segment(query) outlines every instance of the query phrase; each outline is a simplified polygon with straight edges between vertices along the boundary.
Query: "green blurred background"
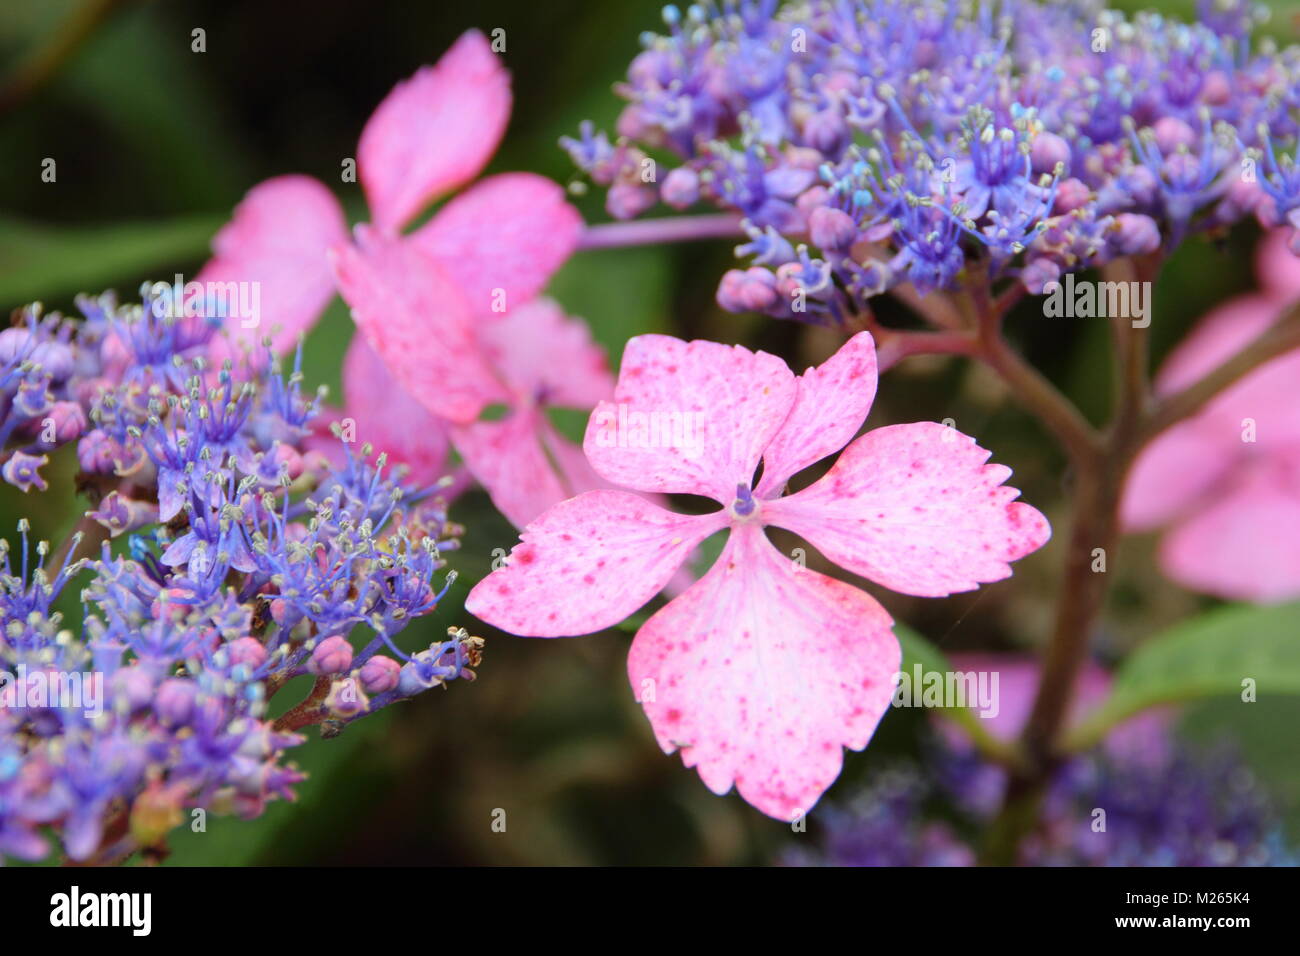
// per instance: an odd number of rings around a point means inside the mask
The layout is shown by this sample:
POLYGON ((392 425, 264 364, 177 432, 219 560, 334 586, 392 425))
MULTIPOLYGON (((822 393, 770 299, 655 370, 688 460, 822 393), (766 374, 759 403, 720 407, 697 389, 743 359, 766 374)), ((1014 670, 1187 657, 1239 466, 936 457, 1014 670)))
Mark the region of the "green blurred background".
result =
MULTIPOLYGON (((338 183, 341 158, 352 156, 365 118, 395 83, 436 58, 467 28, 505 29, 516 102, 507 137, 488 172, 523 168, 568 182, 573 169, 555 141, 588 117, 610 130, 621 104, 611 89, 638 50, 638 34, 661 25, 657 0, 582 3, 569 0, 302 2, 76 2, 72 0, 3 0, 0 15, 0 300, 6 311, 33 299, 66 311, 77 292, 114 288, 129 299, 142 282, 197 270, 212 235, 248 188, 274 174, 305 172, 333 185, 354 222, 365 215, 358 186, 338 183), (40 182, 43 158, 58 160, 57 183, 40 182), (205 29, 207 52, 191 53, 191 30, 205 29)), ((474 492, 452 509, 467 531, 453 564, 462 576, 441 610, 403 636, 411 649, 462 622, 489 640, 479 678, 366 719, 333 741, 310 740, 297 759, 312 775, 295 804, 276 804, 257 822, 210 818, 207 833, 178 832, 170 864, 387 863, 712 864, 763 863, 796 836, 731 795, 717 799, 674 757, 661 754, 627 684, 623 663, 634 626, 576 640, 530 641, 476 626, 460 609, 465 593, 516 536, 483 495, 474 492), (497 809, 506 810, 506 832, 491 827, 497 809)), ((729 242, 578 253, 554 281, 549 292, 589 323, 615 363, 628 336, 655 330, 767 348, 800 367, 821 360, 837 343, 830 336, 773 320, 724 314, 712 302, 717 279, 733 261, 729 242)), ((952 419, 1015 471, 1016 485, 1060 527, 1071 480, 1054 442, 1005 400, 996 382, 964 361, 917 359, 889 374, 870 422, 952 419)), ((892 613, 944 649, 1033 650, 1048 628, 1060 557, 1055 544, 1019 564, 1013 580, 945 600, 914 600, 873 589, 892 613)), ((1178 254, 1157 287, 1154 346, 1157 362, 1210 304, 1250 285, 1251 226, 1212 242, 1194 241, 1178 254)), ((1204 738, 1230 733, 1289 808, 1293 835, 1300 834, 1300 776, 1292 750, 1300 709, 1292 699, 1244 707, 1215 703, 1188 709, 1183 729, 1204 738)), ((1111 388, 1105 324, 1045 322, 1032 306, 1008 324, 1018 345, 1096 421, 1104 417, 1111 388)), ((1117 557, 1111 608, 1096 647, 1103 661, 1114 660, 1142 638, 1211 604, 1162 581, 1151 562, 1152 541, 1136 538, 1117 557)), ((75 457, 65 448, 49 470, 50 490, 37 496, 0 488, 0 525, 7 535, 24 514, 40 536, 60 539, 85 507, 72 492, 75 457)), ((832 800, 882 764, 913 751, 924 720, 916 711, 894 710, 866 753, 849 755, 832 800)), ((306 344, 306 377, 337 392, 339 364, 352 327, 338 299, 306 344)), ((1277 2, 1269 33, 1294 41, 1298 4, 1277 2)), ((605 221, 599 195, 574 199, 589 222, 605 221)), ((1192 3, 1155 4, 1186 15, 1192 3)))

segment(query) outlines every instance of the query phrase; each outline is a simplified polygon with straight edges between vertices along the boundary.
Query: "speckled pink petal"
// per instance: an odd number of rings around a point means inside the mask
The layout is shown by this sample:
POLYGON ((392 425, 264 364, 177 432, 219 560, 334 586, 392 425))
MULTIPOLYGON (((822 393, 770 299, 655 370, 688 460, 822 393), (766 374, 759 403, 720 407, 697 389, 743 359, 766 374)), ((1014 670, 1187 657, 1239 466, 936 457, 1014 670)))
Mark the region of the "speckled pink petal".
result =
POLYGON ((370 116, 358 144, 358 172, 376 224, 386 232, 396 232, 438 196, 468 182, 482 170, 495 151, 505 129, 511 109, 510 78, 484 36, 473 29, 462 36, 433 67, 425 66, 393 89, 370 116))
POLYGON ((1269 231, 1259 245, 1256 256, 1256 271, 1262 288, 1271 296, 1283 303, 1300 298, 1300 256, 1293 251, 1290 244, 1295 231, 1287 226, 1269 231))
POLYGON ((407 465, 412 479, 422 484, 434 483, 448 472, 447 457, 449 442, 446 423, 431 413, 391 379, 393 375, 361 336, 353 337, 343 363, 342 382, 346 406, 341 416, 354 420, 356 443, 372 443, 376 453, 387 453, 390 463, 407 465))
POLYGON ((260 348, 262 340, 271 335, 275 351, 282 354, 295 347, 298 336, 313 327, 335 291, 325 251, 346 237, 346 227, 338 202, 325 186, 308 176, 288 175, 268 180, 252 188, 236 208, 232 220, 217 233, 212 244, 214 255, 194 279, 201 283, 257 283, 258 325, 245 329, 246 317, 232 315, 226 322, 226 329, 233 342, 260 348))
POLYGON ((761 504, 765 520, 800 534, 835 563, 894 590, 920 596, 943 596, 1011 576, 1010 563, 1040 548, 1051 535, 1047 520, 1033 507, 1014 500, 1020 492, 1002 484, 1012 474, 1006 466, 985 463, 990 453, 964 434, 938 423, 922 422, 876 428, 851 443, 824 478, 792 496, 761 504))
POLYGON ((530 301, 542 291, 553 273, 566 261, 576 247, 582 227, 581 216, 565 201, 563 188, 552 181, 530 173, 507 173, 486 178, 455 198, 409 238, 424 251, 439 261, 465 292, 475 313, 493 319, 530 301))
POLYGON ((483 421, 452 427, 453 443, 470 472, 488 493, 496 507, 518 528, 522 528, 548 508, 570 496, 557 475, 540 442, 541 413, 533 408, 524 408, 496 421, 483 421))
POLYGON ((479 322, 478 337, 485 353, 512 391, 530 401, 541 395, 546 405, 590 409, 600 401, 614 396, 614 379, 603 348, 593 342, 588 327, 582 320, 567 316, 559 305, 552 300, 541 298, 520 306, 497 320, 479 322))
POLYGON ((1259 460, 1239 468, 1233 486, 1165 535, 1161 543, 1159 562, 1167 575, 1187 588, 1232 600, 1271 604, 1300 597, 1300 454, 1259 460))
POLYGON ((842 770, 842 747, 859 750, 866 746, 891 699, 901 654, 888 613, 870 596, 856 588, 801 567, 778 553, 755 523, 736 527, 716 565, 698 582, 649 619, 636 636, 627 662, 630 681, 665 752, 680 750, 686 766, 696 768, 707 787, 721 795, 734 786, 746 801, 770 816, 787 821, 809 811, 842 770))
POLYGON ((800 470, 840 450, 852 439, 867 417, 875 396, 878 377, 874 341, 869 333, 861 332, 844 344, 835 354, 815 369, 808 369, 798 380, 798 393, 790 414, 764 453, 764 473, 757 490, 760 496, 778 493, 789 479, 800 470))
POLYGON ((596 490, 559 503, 527 525, 505 566, 488 574, 469 594, 465 609, 490 624, 520 636, 556 637, 590 633, 617 624, 658 594, 695 545, 725 524, 722 512, 692 517, 668 512, 639 496, 624 491, 596 490))
POLYGON ((435 263, 404 240, 384 236, 362 225, 356 228, 357 243, 337 246, 330 255, 340 291, 350 306, 356 324, 397 383, 430 412, 454 422, 472 421, 486 404, 505 401, 508 397, 481 353, 472 330, 473 316, 459 289, 435 263))
POLYGON ((1126 483, 1121 511, 1123 524, 1129 531, 1144 531, 1157 527, 1198 506, 1244 455, 1247 447, 1240 442, 1239 429, 1223 422, 1196 419, 1179 424, 1159 435, 1142 450, 1132 468, 1126 483))
POLYGON ((795 402, 796 378, 781 359, 768 354, 706 341, 687 342, 661 334, 632 337, 625 350, 613 402, 601 402, 589 421, 583 448, 596 471, 612 483, 641 490, 705 495, 725 504, 734 500, 738 483, 749 486, 761 456, 795 402))

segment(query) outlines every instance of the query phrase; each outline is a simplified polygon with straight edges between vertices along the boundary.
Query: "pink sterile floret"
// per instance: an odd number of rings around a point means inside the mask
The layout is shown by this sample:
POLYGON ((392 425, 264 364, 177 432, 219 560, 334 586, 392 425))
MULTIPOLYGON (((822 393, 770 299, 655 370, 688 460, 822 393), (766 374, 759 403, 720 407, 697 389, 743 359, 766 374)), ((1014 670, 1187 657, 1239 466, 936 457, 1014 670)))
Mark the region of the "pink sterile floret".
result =
POLYGON ((590 633, 616 624, 654 597, 704 538, 724 528, 731 534, 711 570, 642 625, 629 654, 629 678, 665 752, 677 751, 719 795, 734 786, 746 800, 769 815, 791 820, 811 807, 840 772, 843 747, 864 748, 890 701, 901 655, 888 613, 866 592, 802 566, 776 550, 762 529, 769 524, 796 532, 844 568, 905 593, 938 597, 1011 575, 1009 563, 1039 548, 1051 533, 1044 517, 1003 484, 1010 470, 986 463, 989 453, 955 430, 929 421, 881 428, 854 439, 874 400, 877 370, 873 340, 861 332, 821 366, 797 377, 775 356, 709 342, 646 334, 628 342, 613 401, 600 403, 590 420, 583 449, 598 476, 640 492, 696 494, 711 498, 723 508, 703 515, 677 515, 631 492, 597 489, 555 505, 528 525, 506 563, 470 592, 469 611, 513 634, 548 637, 590 633), (793 495, 783 496, 789 477, 848 445, 826 476, 793 495))
MULTIPOLYGON (((1273 604, 1300 596, 1300 353, 1298 349, 1266 363, 1214 398, 1199 414, 1164 431, 1141 452, 1129 476, 1122 508, 1125 525, 1136 532, 1166 526, 1158 558, 1165 573, 1188 588, 1231 599, 1273 604)), ((1221 365, 1267 330, 1300 295, 1300 260, 1285 247, 1288 230, 1275 230, 1262 242, 1257 260, 1261 291, 1230 300, 1207 315, 1164 364, 1155 382, 1157 394, 1168 395, 1187 387, 1221 365)))
POLYGON ((416 480, 433 481, 444 471, 450 442, 507 517, 520 525, 569 494, 602 485, 577 448, 552 431, 545 417, 545 405, 576 403, 586 409, 612 391, 612 379, 580 321, 535 298, 576 246, 582 222, 556 183, 530 173, 503 173, 470 184, 490 160, 504 132, 511 109, 510 76, 481 32, 467 31, 439 61, 396 86, 371 115, 359 139, 356 168, 374 223, 356 227, 350 240, 341 208, 328 188, 307 176, 282 176, 251 189, 214 242, 214 256, 203 268, 198 281, 254 283, 260 300, 259 321, 233 315, 213 349, 217 359, 250 347, 256 351, 269 333, 276 353, 289 351, 319 318, 337 288, 350 307, 359 331, 344 367, 345 416, 356 425, 355 439, 410 467, 416 480), (463 186, 423 226, 404 232, 431 202, 463 186), (503 421, 477 421, 487 407, 507 403, 512 413, 503 421), (556 380, 540 391, 539 368, 556 380))

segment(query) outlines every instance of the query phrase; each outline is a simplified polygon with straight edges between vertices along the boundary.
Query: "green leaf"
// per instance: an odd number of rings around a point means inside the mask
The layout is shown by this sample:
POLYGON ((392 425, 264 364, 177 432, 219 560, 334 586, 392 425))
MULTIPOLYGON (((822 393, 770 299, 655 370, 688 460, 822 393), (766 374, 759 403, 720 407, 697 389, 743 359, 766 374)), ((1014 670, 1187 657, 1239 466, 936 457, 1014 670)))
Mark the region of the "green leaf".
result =
MULTIPOLYGON (((157 222, 128 224, 95 228, 53 228, 0 216, 0 308, 6 311, 33 301, 47 301, 81 292, 97 293, 126 274, 138 281, 171 281, 164 268, 202 258, 224 217, 208 215, 157 222)), ((136 289, 117 289, 124 299, 132 298, 136 289)))
MULTIPOLYGON (((893 629, 902 649, 901 670, 910 674, 918 664, 924 673, 934 672, 946 674, 953 670, 952 665, 939 649, 916 632, 896 621, 893 629)), ((984 722, 969 705, 944 708, 943 715, 954 722, 968 734, 977 748, 986 755, 1000 762, 1008 762, 1014 759, 1012 748, 1006 743, 994 737, 988 731, 984 722)))
POLYGON ((895 622, 894 631, 902 649, 902 659, 901 670, 909 672, 919 663, 924 671, 929 672, 933 671, 946 673, 952 668, 945 655, 936 647, 916 632, 901 623, 895 622))
POLYGON ((1153 706, 1216 696, 1241 694, 1244 680, 1253 679, 1258 698, 1300 693, 1300 602, 1270 607, 1231 606, 1179 624, 1138 648, 1117 671, 1111 693, 1103 705, 1068 736, 1067 745, 1074 749, 1084 749, 1102 739, 1110 728, 1140 711, 1153 706))

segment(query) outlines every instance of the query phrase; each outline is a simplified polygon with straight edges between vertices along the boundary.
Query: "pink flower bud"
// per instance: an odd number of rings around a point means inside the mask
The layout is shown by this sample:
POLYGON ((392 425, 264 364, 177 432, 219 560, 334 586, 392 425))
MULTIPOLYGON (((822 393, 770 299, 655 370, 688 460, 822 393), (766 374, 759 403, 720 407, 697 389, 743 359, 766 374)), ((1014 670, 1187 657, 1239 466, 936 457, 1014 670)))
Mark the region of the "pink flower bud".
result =
POLYGON ((717 294, 717 302, 722 308, 733 312, 762 311, 772 306, 777 301, 776 278, 770 271, 757 267, 752 267, 744 271, 736 269, 728 270, 721 280, 717 294))
POLYGON ((192 681, 181 678, 169 678, 160 684, 154 698, 154 712, 161 722, 170 726, 178 726, 188 724, 192 718, 197 691, 197 687, 192 681))
POLYGON ((810 237, 815 245, 825 250, 842 250, 848 248, 855 241, 858 231, 853 219, 844 211, 823 205, 813 211, 809 221, 810 237))
POLYGON ((308 672, 317 675, 333 674, 345 672, 351 666, 353 650, 349 642, 342 636, 337 635, 326 638, 318 644, 312 653, 307 665, 308 672))
POLYGON ((231 667, 243 665, 251 671, 257 670, 267 660, 267 652, 265 647, 257 638, 250 636, 245 636, 229 643, 226 647, 231 667))
POLYGON ((399 663, 391 658, 380 655, 376 655, 366 662, 361 668, 358 675, 362 688, 367 694, 376 695, 386 692, 397 685, 400 669, 399 663))

